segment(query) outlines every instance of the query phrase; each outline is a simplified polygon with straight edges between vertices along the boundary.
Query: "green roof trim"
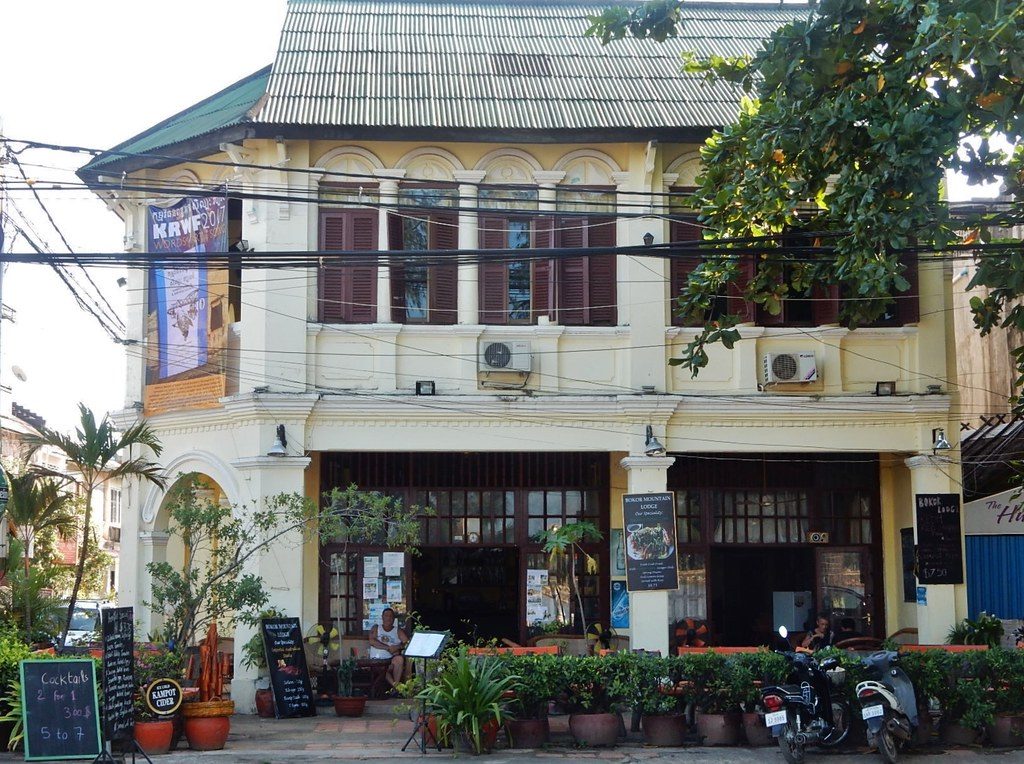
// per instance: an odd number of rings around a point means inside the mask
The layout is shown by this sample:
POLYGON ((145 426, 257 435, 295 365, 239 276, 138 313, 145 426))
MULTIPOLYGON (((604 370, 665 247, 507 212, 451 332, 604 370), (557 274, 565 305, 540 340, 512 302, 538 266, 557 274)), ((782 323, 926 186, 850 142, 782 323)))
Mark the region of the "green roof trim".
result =
POLYGON ((112 148, 96 157, 79 169, 79 175, 94 174, 127 161, 133 165, 138 163, 137 158, 123 155, 154 152, 159 154, 161 149, 194 140, 230 127, 252 122, 252 114, 265 94, 272 67, 267 66, 112 148))

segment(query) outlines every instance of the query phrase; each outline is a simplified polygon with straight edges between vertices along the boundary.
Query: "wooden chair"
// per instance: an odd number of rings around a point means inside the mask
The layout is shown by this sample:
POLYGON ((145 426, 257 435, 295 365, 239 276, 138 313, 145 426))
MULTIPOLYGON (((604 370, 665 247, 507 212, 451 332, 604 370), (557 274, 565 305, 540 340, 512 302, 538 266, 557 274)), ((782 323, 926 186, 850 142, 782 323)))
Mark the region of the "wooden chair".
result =
POLYGON ((467 649, 467 654, 472 655, 488 655, 507 654, 519 656, 520 655, 537 655, 550 654, 557 655, 561 654, 561 649, 559 645, 548 645, 546 646, 525 646, 503 647, 480 647, 467 649))
POLYGON ((836 642, 833 646, 838 649, 843 649, 853 651, 874 651, 882 649, 883 640, 873 637, 858 636, 845 639, 836 642))
POLYGON ((755 646, 712 647, 685 647, 681 646, 677 648, 677 654, 681 655, 712 652, 724 655, 757 653, 763 648, 755 646))
POLYGON ((899 629, 888 637, 888 640, 894 641, 901 645, 910 644, 916 644, 918 641, 918 636, 919 632, 917 628, 913 627, 909 627, 899 629))
POLYGON ((931 650, 941 650, 953 653, 984 651, 989 649, 987 645, 958 645, 936 644, 906 644, 899 647, 900 652, 923 652, 931 650))
POLYGON ((585 656, 590 654, 590 641, 585 637, 578 635, 540 635, 529 640, 529 644, 534 647, 547 646, 557 646, 561 648, 563 655, 585 656))

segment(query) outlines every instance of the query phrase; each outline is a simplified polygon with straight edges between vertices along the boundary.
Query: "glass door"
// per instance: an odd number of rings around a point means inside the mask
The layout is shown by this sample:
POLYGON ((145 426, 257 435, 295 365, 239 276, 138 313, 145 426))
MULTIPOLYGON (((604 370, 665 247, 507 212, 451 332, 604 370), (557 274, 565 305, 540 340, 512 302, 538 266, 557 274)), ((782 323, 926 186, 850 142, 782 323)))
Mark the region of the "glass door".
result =
POLYGON ((876 626, 881 622, 877 619, 870 550, 858 547, 818 547, 816 551, 816 574, 818 611, 830 615, 832 630, 839 636, 844 619, 852 619, 853 632, 862 636, 876 636, 876 626))

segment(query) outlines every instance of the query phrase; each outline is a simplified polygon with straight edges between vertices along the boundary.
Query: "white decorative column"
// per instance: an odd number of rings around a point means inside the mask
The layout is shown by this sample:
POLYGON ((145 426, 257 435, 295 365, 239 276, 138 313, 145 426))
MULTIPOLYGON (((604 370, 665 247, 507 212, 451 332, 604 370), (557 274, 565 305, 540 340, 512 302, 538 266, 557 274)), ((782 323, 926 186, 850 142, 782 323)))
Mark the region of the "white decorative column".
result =
MULTIPOLYGON (((472 250, 479 248, 479 216, 476 210, 478 203, 478 184, 482 182, 486 175, 484 171, 467 170, 454 172, 453 177, 459 184, 458 246, 460 250, 472 250)), ((458 309, 457 318, 458 324, 479 324, 479 298, 478 285, 479 269, 476 263, 465 263, 458 266, 458 286, 457 293, 458 309)))
MULTIPOLYGON (((135 617, 140 621, 140 630, 142 634, 150 633, 163 623, 156 623, 163 620, 154 613, 142 604, 152 599, 152 578, 148 570, 148 564, 166 562, 166 551, 170 534, 160 531, 143 531, 138 533, 138 565, 134 573, 136 581, 136 594, 134 602, 128 603, 119 600, 119 605, 132 604, 135 608, 135 617)), ((126 568, 124 574, 130 574, 126 568)))
MULTIPOLYGON (((961 585, 928 585, 924 587, 926 604, 917 604, 917 615, 918 639, 920 644, 943 644, 949 629, 963 616, 957 612, 957 589, 965 587, 961 585)), ((915 544, 917 540, 916 494, 960 493, 958 485, 949 472, 956 468, 949 458, 923 454, 905 459, 905 464, 910 469, 912 510, 914 521, 915 544)), ((961 547, 963 547, 963 527, 961 518, 961 547)))
MULTIPOLYGON (((398 192, 399 182, 406 174, 406 170, 394 169, 374 170, 374 175, 379 178, 379 192, 378 251, 387 251, 390 245, 388 215, 392 208, 398 204, 398 192)), ((392 323, 391 308, 392 302, 390 278, 390 263, 386 262, 378 265, 377 282, 377 323, 392 323)))
MULTIPOLYGON (((669 655, 669 604, 667 591, 629 593, 630 613, 631 649, 642 649, 659 652, 664 656, 669 655)), ((620 465, 627 473, 627 493, 667 493, 667 471, 676 459, 672 457, 652 457, 632 455, 621 460, 620 465)))

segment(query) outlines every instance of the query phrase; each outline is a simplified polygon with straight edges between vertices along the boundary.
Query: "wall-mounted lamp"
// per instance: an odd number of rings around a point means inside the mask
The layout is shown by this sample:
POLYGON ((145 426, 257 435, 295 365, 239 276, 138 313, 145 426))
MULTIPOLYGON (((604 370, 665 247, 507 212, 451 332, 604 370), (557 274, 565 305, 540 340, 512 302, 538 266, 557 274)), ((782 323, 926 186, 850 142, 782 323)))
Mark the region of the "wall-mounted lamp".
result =
POLYGON ((937 455, 939 451, 948 451, 952 449, 952 446, 946 438, 943 428, 937 428, 932 430, 933 444, 933 454, 937 455))
POLYGON ((644 449, 645 455, 649 457, 662 457, 666 455, 666 449, 654 435, 652 426, 648 425, 646 428, 646 437, 644 449))
POLYGON ((654 242, 654 235, 650 232, 648 232, 643 235, 643 242, 645 246, 651 246, 654 242))
POLYGON ((116 283, 118 287, 123 288, 127 285, 127 280, 124 276, 116 278, 116 283))
POLYGON ((415 382, 415 391, 416 395, 435 395, 435 381, 420 380, 415 382))
POLYGON ((283 457, 287 455, 287 442, 284 424, 278 424, 276 430, 276 438, 274 443, 268 451, 266 456, 279 457, 283 457))
POLYGON ((878 396, 891 396, 895 395, 896 389, 896 385, 895 381, 881 382, 876 382, 875 395, 878 396))

